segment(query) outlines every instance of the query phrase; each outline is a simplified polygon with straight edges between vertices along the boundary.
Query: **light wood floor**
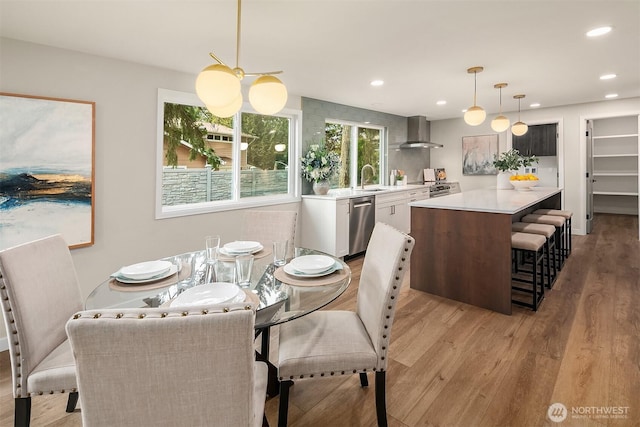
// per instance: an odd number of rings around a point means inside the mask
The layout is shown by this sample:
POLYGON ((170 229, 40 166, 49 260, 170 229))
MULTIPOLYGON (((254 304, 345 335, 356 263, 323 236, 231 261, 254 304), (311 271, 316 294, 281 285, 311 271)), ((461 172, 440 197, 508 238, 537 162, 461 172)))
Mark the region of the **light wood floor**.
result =
MULTIPOLYGON (((537 313, 514 306, 513 316, 507 316, 410 289, 405 280, 393 328, 387 379, 387 404, 390 426, 640 426, 640 247, 637 216, 596 215, 593 234, 573 237, 574 250, 553 289, 548 293, 537 313), (546 416, 549 405, 556 402, 582 412, 582 418, 569 418, 561 424, 552 423, 546 416), (625 419, 588 418, 584 411, 627 406, 625 419)), ((361 389, 357 375, 298 382, 291 388, 290 426, 375 426, 374 386, 361 389)), ((80 426, 81 421, 79 410, 72 414, 65 414, 66 395, 33 398, 32 426, 80 426)), ((8 355, 4 351, 0 356, 0 426, 12 425, 13 406, 8 355)), ((350 261, 354 275, 352 287, 328 309, 353 309, 362 259, 350 261)), ((271 425, 277 425, 278 398, 267 401, 267 415, 271 425)))

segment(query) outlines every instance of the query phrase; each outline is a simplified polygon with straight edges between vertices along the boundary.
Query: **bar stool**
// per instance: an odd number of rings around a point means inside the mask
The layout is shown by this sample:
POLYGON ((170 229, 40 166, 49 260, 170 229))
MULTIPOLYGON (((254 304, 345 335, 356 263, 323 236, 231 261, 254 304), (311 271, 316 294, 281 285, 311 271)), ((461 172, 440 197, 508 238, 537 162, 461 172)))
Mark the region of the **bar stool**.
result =
POLYGON ((512 276, 512 282, 526 283, 532 285, 531 289, 525 288, 521 286, 516 286, 512 284, 512 290, 528 293, 532 293, 532 302, 529 303, 512 298, 512 303, 530 308, 535 312, 544 297, 544 274, 543 270, 544 250, 546 239, 543 235, 519 232, 511 232, 512 259, 514 262, 514 270, 512 276), (520 277, 524 271, 519 270, 518 265, 518 261, 520 254, 525 257, 530 256, 533 258, 533 268, 531 272, 531 279, 520 277), (540 276, 540 280, 538 282, 538 276, 540 276))
POLYGON ((555 242, 555 227, 551 225, 519 222, 512 223, 512 232, 522 232, 542 235, 546 237, 545 248, 546 274, 547 278, 546 287, 551 289, 557 277, 557 268, 556 259, 558 255, 556 252, 557 248, 555 242), (553 261, 553 267, 551 267, 551 261, 553 261))
POLYGON ((572 212, 567 210, 547 209, 539 209, 535 211, 534 210, 533 214, 546 215, 553 215, 560 216, 565 218, 565 243, 564 247, 566 252, 565 259, 570 255, 572 248, 571 236, 572 212))
POLYGON ((556 229, 555 241, 558 249, 556 252, 557 254, 558 270, 561 270, 564 264, 565 256, 564 244, 565 226, 565 221, 563 217, 552 215, 545 215, 529 214, 521 217, 521 222, 542 224, 553 225, 556 229))

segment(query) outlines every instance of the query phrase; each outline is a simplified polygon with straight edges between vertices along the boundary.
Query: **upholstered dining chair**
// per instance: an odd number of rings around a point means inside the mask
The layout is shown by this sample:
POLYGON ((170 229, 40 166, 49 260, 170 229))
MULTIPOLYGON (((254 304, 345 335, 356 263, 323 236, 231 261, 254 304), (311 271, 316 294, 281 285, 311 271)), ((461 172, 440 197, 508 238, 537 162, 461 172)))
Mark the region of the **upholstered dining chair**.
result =
POLYGON ((289 390, 294 381, 359 373, 362 387, 368 385, 367 372, 375 372, 375 395, 378 426, 387 426, 385 381, 391 330, 401 284, 405 273, 409 266, 410 257, 414 244, 413 238, 382 222, 377 222, 366 251, 358 289, 356 311, 318 311, 290 322, 280 325, 278 378, 280 382, 279 426, 287 426, 289 390))
POLYGON ((255 312, 251 304, 236 303, 223 306, 219 305, 136 309, 113 309, 82 311, 74 315, 67 323, 66 328, 75 357, 79 391, 82 397, 82 419, 84 427, 169 426, 258 426, 267 424, 264 414, 267 380, 267 365, 255 361, 253 345, 255 312))
POLYGON ((273 242, 287 239, 289 241, 287 253, 288 258, 293 256, 295 244, 295 235, 297 215, 297 211, 276 211, 254 210, 249 210, 244 212, 242 221, 241 240, 247 240, 258 241, 270 250, 273 242))
POLYGON ((12 386, 15 406, 14 421, 15 426, 28 426, 30 422, 32 396, 59 393, 69 393, 66 412, 74 412, 78 398, 74 361, 65 331, 65 323, 71 315, 84 307, 72 258, 66 242, 60 235, 55 235, 0 251, 0 294, 3 316, 7 332, 12 374, 12 386))

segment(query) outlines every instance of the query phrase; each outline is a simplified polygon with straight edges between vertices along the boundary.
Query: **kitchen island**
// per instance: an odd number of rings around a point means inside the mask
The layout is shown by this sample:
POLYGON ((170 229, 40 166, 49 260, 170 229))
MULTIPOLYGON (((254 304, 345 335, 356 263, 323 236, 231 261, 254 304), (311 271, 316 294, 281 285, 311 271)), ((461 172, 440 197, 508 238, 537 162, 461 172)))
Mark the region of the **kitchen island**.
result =
POLYGON ((511 315, 511 224, 536 209, 542 208, 561 209, 561 188, 535 187, 530 191, 486 189, 473 190, 433 199, 411 202, 411 233, 416 242, 411 256, 410 287, 419 290, 507 314, 511 315))

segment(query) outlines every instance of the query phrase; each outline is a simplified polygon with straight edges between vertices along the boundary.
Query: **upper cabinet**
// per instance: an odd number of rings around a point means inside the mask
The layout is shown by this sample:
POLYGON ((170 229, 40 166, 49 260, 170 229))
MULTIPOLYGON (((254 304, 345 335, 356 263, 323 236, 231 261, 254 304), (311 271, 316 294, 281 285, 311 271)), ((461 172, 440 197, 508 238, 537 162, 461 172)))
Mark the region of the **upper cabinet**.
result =
POLYGON ((528 127, 528 132, 521 136, 512 135, 512 147, 518 150, 520 154, 529 156, 534 155, 539 157, 546 156, 556 156, 557 150, 557 123, 550 124, 534 125, 528 127))

